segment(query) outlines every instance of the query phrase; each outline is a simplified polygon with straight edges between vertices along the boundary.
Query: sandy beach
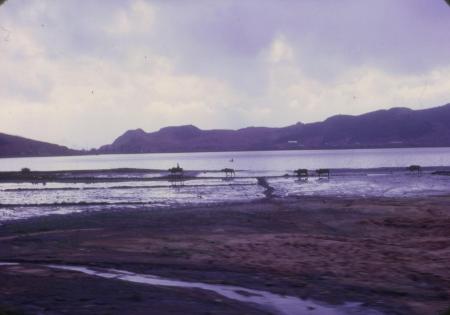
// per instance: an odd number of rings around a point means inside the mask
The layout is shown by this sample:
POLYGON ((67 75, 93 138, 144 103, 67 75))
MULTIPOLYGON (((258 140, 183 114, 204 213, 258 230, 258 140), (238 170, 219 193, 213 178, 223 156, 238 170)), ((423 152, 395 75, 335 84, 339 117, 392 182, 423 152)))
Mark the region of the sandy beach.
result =
POLYGON ((119 280, 98 278, 71 271, 48 269, 45 264, 71 265, 118 269, 189 281, 199 281, 204 283, 234 285, 338 305, 347 302, 360 302, 366 307, 387 314, 440 314, 449 307, 450 273, 448 266, 450 259, 450 195, 421 198, 361 198, 301 197, 264 199, 245 203, 221 204, 214 206, 190 206, 165 209, 90 212, 42 217, 8 222, 0 226, 0 262, 19 262, 19 265, 0 266, 0 298, 2 307, 31 314, 272 314, 271 310, 263 310, 250 304, 234 301, 205 290, 163 287, 129 283, 119 280))

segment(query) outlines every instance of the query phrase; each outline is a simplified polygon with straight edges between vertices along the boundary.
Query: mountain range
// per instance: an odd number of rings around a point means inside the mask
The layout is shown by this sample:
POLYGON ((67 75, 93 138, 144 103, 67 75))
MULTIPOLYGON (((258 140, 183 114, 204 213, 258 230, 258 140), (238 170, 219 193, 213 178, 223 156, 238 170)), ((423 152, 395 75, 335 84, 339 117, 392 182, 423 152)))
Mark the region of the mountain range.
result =
POLYGON ((141 129, 127 131, 112 143, 90 151, 77 151, 61 146, 0 133, 0 157, 13 156, 36 156, 88 154, 129 153, 185 152, 220 151, 317 149, 379 148, 386 147, 427 147, 450 146, 450 104, 421 110, 413 110, 406 108, 393 108, 386 110, 380 110, 356 116, 348 115, 339 115, 333 116, 321 122, 309 123, 298 123, 290 126, 278 128, 260 127, 251 127, 235 130, 222 129, 208 130, 203 130, 191 125, 168 127, 163 128, 155 132, 146 132, 141 129))
POLYGON ((37 156, 50 156, 73 155, 79 154, 81 152, 74 150, 70 149, 64 146, 38 141, 16 136, 0 133, 0 157, 14 157, 37 156))
POLYGON ((226 151, 261 150, 320 149, 369 148, 393 147, 450 146, 450 104, 442 106, 423 110, 413 110, 406 108, 394 108, 387 110, 380 110, 357 116, 345 115, 333 116, 322 122, 304 124, 300 123, 280 128, 256 127, 250 127, 237 130, 203 130, 191 125, 163 128, 156 132, 147 133, 141 129, 129 130, 115 140, 112 144, 101 147, 98 151, 102 153, 130 153, 175 152, 226 151))

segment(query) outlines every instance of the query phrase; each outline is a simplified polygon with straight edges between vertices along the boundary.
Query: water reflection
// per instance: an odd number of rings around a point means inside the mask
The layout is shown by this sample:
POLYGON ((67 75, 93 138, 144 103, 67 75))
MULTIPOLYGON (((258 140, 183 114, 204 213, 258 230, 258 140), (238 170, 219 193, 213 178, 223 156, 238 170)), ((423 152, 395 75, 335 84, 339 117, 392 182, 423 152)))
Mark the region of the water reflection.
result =
POLYGON ((160 177, 145 178, 133 171, 133 177, 122 175, 118 178, 103 173, 94 180, 83 180, 57 181, 47 181, 45 186, 41 183, 21 182, 0 182, 0 221, 57 213, 61 214, 74 212, 137 207, 153 208, 158 207, 169 207, 183 205, 243 201, 249 201, 266 197, 309 196, 372 197, 411 197, 450 194, 450 176, 432 175, 433 169, 427 169, 420 177, 403 169, 382 168, 384 169, 332 170, 329 177, 318 177, 298 178, 292 174, 288 176, 283 174, 264 176, 254 176, 269 173, 265 171, 256 171, 238 172, 235 177, 224 177, 215 172, 196 172, 194 176, 172 179, 162 172, 160 177))
POLYGON ((389 167, 404 167, 414 164, 425 166, 450 166, 450 148, 407 148, 403 149, 369 149, 347 150, 317 150, 283 151, 235 152, 187 153, 107 155, 54 157, 20 158, 8 158, 0 160, 0 171, 17 171, 24 167, 28 167, 32 170, 74 170, 97 169, 130 168, 160 169, 165 170, 179 163, 184 169, 195 170, 219 170, 230 167, 236 170, 262 171, 279 173, 300 168, 305 168, 313 170, 324 167, 329 168, 366 168, 389 167))

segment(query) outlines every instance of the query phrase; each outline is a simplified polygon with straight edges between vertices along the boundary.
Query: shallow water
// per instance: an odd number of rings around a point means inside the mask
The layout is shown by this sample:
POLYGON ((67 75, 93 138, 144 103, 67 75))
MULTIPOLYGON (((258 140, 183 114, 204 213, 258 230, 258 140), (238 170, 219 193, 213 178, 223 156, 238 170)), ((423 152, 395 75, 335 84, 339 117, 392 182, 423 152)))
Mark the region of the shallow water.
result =
POLYGON ((232 152, 189 153, 107 155, 54 157, 22 158, 10 158, 0 159, 0 171, 19 171, 23 166, 35 170, 49 171, 54 170, 75 170, 98 169, 127 168, 166 169, 174 166, 178 163, 186 169, 195 170, 219 170, 226 167, 231 167, 235 169, 263 172, 268 176, 272 172, 278 173, 300 168, 314 169, 321 168, 357 168, 403 167, 415 164, 426 166, 450 166, 450 148, 407 148, 403 149, 368 149, 346 150, 316 150, 282 151, 232 152))
POLYGON ((254 304, 266 310, 273 311, 277 314, 284 315, 301 315, 305 314, 326 315, 382 315, 382 313, 362 306, 361 303, 347 303, 340 305, 329 305, 310 300, 305 300, 292 296, 280 295, 265 291, 249 289, 237 286, 221 285, 167 279, 152 275, 138 274, 126 271, 112 269, 104 270, 95 270, 90 268, 74 266, 48 265, 49 268, 75 271, 94 276, 110 279, 116 279, 129 282, 160 286, 179 287, 189 289, 200 289, 214 292, 229 299, 236 300, 241 302, 254 304))
POLYGON ((0 262, 0 266, 14 266, 19 264, 17 263, 10 263, 0 262))
POLYGON ((441 195, 450 194, 450 176, 431 175, 436 170, 450 170, 450 148, 420 148, 414 149, 342 150, 242 152, 166 154, 146 154, 32 158, 0 159, 0 170, 17 170, 26 165, 33 170, 104 169, 115 167, 152 169, 156 171, 129 170, 79 173, 65 172, 54 182, 0 182, 0 222, 51 214, 62 214, 85 211, 144 208, 169 207, 184 205, 256 200, 264 197, 264 188, 257 184, 257 177, 266 177, 269 185, 274 188, 273 195, 278 197, 297 196, 389 197, 407 197, 441 195), (285 177, 298 168, 308 168, 313 175, 315 168, 331 168, 330 180, 311 177, 306 181, 300 181, 293 177, 285 177), (181 164, 192 179, 184 181, 182 187, 164 177, 168 174, 167 169, 177 163, 181 164), (421 177, 409 172, 404 167, 411 164, 427 165, 421 177), (223 174, 217 171, 224 167, 237 168, 236 176, 233 180, 222 178, 223 174))
POLYGON ((288 179, 275 179, 270 182, 279 196, 325 196, 348 197, 414 197, 440 195, 450 194, 450 176, 439 176, 428 174, 421 176, 416 176, 412 174, 401 172, 397 172, 392 174, 387 173, 374 176, 369 174, 354 175, 348 176, 335 176, 329 179, 323 179, 311 178, 307 180, 298 180, 294 182, 288 179))
MULTIPOLYGON (((124 176, 117 182, 49 182, 45 184, 25 182, 0 182, 0 221, 12 220, 52 214, 65 214, 85 211, 143 209, 229 202, 248 201, 263 198, 265 188, 258 185, 257 177, 249 177, 248 172, 237 172, 235 179, 218 178, 216 173, 199 173, 199 177, 184 181, 183 186, 174 186, 174 183, 165 179, 158 179, 147 181, 130 181, 129 177, 124 176)), ((373 197, 409 197, 443 195, 450 194, 450 176, 431 175, 432 170, 427 170, 421 177, 411 173, 403 169, 334 170, 330 179, 311 177, 307 180, 299 180, 294 177, 285 177, 280 174, 278 176, 266 177, 268 185, 274 188, 273 195, 277 197, 302 196, 373 197)))

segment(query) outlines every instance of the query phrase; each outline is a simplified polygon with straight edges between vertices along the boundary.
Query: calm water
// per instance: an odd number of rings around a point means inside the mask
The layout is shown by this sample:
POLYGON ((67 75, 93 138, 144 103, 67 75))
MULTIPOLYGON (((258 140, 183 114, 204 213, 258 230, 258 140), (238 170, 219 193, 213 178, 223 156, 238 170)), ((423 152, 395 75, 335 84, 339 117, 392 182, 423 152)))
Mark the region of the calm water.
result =
MULTIPOLYGON (((364 306, 361 302, 349 302, 338 305, 332 305, 308 299, 303 299, 293 296, 281 295, 266 291, 245 288, 236 286, 184 281, 164 278, 158 276, 146 274, 139 274, 123 270, 113 269, 105 269, 97 268, 93 269, 88 267, 63 265, 45 265, 49 268, 76 272, 107 279, 111 279, 146 285, 182 288, 186 290, 191 289, 199 289, 212 292, 227 298, 245 303, 249 303, 266 311, 270 310, 283 315, 313 314, 318 315, 382 315, 382 313, 364 306)), ((21 264, 0 262, 0 267, 5 267, 18 266, 21 264)))
POLYGON ((24 167, 41 171, 58 170, 129 168, 167 169, 178 163, 187 170, 215 170, 230 167, 241 170, 266 171, 282 172, 300 168, 314 169, 319 168, 366 168, 389 167, 402 167, 414 164, 425 166, 450 166, 450 148, 408 148, 406 149, 370 149, 348 150, 321 150, 287 151, 235 152, 193 153, 146 154, 111 155, 60 157, 28 158, 14 158, 0 159, 0 171, 17 171, 24 167))
POLYGON ((145 274, 138 274, 127 271, 114 269, 96 270, 87 267, 60 265, 47 265, 47 267, 57 269, 73 271, 108 279, 112 279, 147 285, 151 285, 171 287, 176 287, 186 289, 200 289, 213 292, 229 299, 260 306, 263 310, 275 311, 279 315, 296 315, 303 314, 326 315, 382 315, 382 313, 363 306, 362 303, 355 302, 338 305, 330 305, 300 298, 291 296, 275 294, 270 292, 229 285, 223 285, 184 281, 162 278, 157 276, 145 274))
POLYGON ((0 221, 11 220, 51 214, 63 214, 75 212, 114 209, 124 210, 136 208, 144 208, 167 207, 194 204, 207 204, 232 201, 246 201, 264 197, 264 188, 257 184, 256 176, 267 176, 268 184, 274 188, 274 194, 279 197, 294 196, 386 197, 401 197, 443 195, 450 193, 450 176, 433 175, 432 171, 445 169, 450 170, 450 148, 421 148, 415 149, 343 150, 315 151, 286 151, 207 153, 116 155, 69 157, 27 158, 0 159, 0 171, 15 171, 27 166, 33 170, 64 170, 130 168, 145 168, 163 170, 152 174, 127 172, 95 175, 101 178, 115 177, 120 180, 113 182, 107 182, 103 179, 99 182, 52 182, 44 183, 0 182, 0 221), (178 163, 187 170, 207 170, 203 172, 192 172, 194 179, 185 181, 183 187, 173 187, 173 183, 164 178, 153 178, 167 175, 167 169, 178 163), (332 168, 332 175, 330 179, 310 178, 306 181, 299 181, 295 178, 282 176, 298 168, 305 168, 312 170, 319 168, 332 168), (226 180, 221 173, 213 172, 226 167, 231 167, 239 170, 233 180, 226 180), (407 171, 404 167, 412 164, 427 166, 421 177, 407 171))

